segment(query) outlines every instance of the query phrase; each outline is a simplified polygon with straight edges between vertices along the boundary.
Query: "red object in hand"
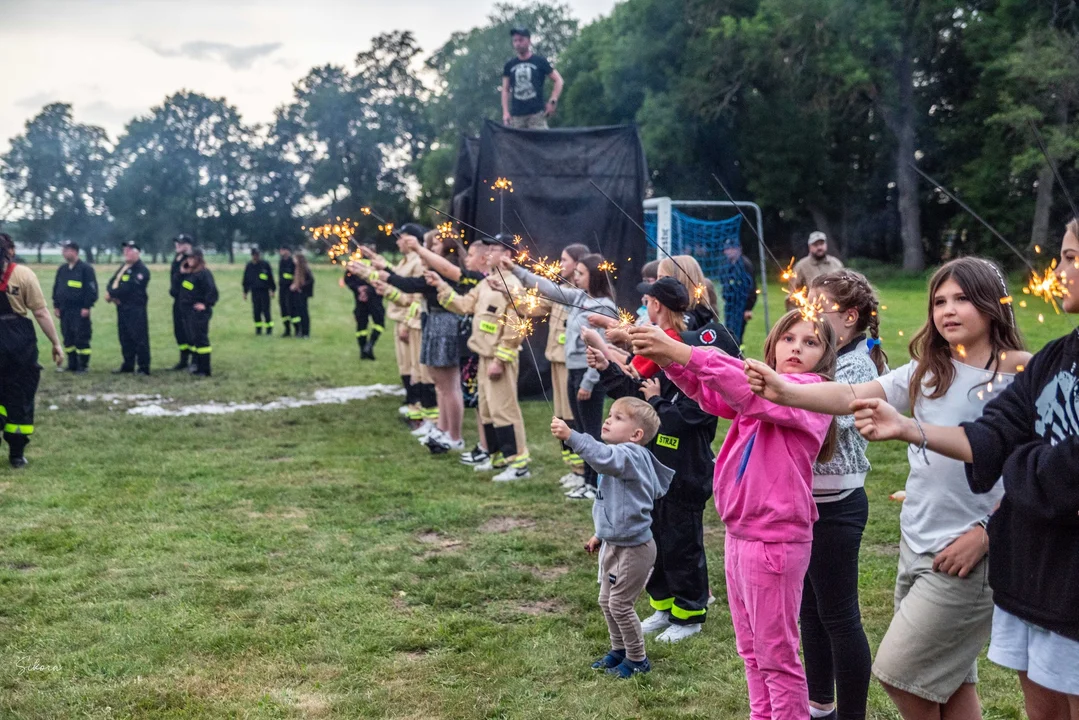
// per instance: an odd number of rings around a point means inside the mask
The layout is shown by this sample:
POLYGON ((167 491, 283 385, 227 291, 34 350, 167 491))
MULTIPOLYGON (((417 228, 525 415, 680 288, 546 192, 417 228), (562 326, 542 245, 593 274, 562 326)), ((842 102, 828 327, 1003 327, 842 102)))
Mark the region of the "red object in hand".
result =
MULTIPOLYGON (((637 372, 642 379, 650 379, 660 372, 661 368, 656 363, 651 360, 641 356, 634 356, 630 364, 637 372)), ((664 331, 670 337, 680 342, 683 342, 679 331, 670 328, 664 331)))

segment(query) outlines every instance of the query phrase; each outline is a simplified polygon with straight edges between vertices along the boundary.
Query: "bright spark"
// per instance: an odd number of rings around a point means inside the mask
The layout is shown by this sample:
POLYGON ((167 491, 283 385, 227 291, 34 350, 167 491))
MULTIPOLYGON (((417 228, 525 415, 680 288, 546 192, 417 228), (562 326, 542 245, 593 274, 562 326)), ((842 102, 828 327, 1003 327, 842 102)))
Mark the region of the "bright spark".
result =
MULTIPOLYGON (((1060 278, 1056 272, 1057 261, 1054 259, 1051 263, 1049 268, 1042 273, 1033 270, 1027 286, 1023 288, 1023 292, 1040 298, 1052 306, 1056 314, 1060 314, 1061 310, 1057 300, 1069 295, 1067 288, 1061 283, 1060 278)), ((1038 319, 1041 323, 1041 314, 1038 319)))

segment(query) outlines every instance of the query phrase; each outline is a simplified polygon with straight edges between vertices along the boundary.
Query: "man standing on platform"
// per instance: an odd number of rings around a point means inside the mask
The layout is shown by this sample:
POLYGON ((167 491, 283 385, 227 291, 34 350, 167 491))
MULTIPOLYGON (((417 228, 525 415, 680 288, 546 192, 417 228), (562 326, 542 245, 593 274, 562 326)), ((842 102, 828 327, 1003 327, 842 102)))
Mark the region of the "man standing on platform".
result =
POLYGON ((73 242, 65 242, 61 248, 65 263, 58 268, 52 294, 55 315, 60 320, 65 352, 68 357, 68 372, 83 373, 87 371, 91 353, 91 309, 99 297, 96 276, 92 267, 79 259, 79 245, 73 242))
POLYGON ((251 260, 246 266, 243 278, 243 294, 245 302, 249 292, 252 296, 252 304, 255 330, 257 335, 262 335, 265 328, 266 335, 272 335, 274 325, 271 313, 271 300, 277 288, 273 276, 273 272, 269 263, 262 259, 259 248, 251 247, 251 260))
MULTIPOLYGON (((839 259, 828 254, 827 236, 822 231, 814 231, 809 235, 808 242, 809 254, 797 262, 794 266, 789 288, 791 293, 797 292, 803 288, 808 288, 809 284, 818 276, 843 269, 844 265, 839 259)), ((786 304, 788 310, 793 309, 794 305, 788 298, 786 304)))
POLYGON ((293 282, 295 270, 295 261, 292 257, 291 248, 282 245, 279 249, 279 279, 278 284, 281 290, 279 294, 279 305, 283 328, 283 337, 289 337, 291 333, 291 326, 293 321, 289 288, 293 282))
POLYGON ((182 266, 185 259, 193 250, 193 241, 191 237, 185 234, 178 234, 174 240, 175 253, 170 270, 170 295, 173 299, 172 315, 174 335, 180 354, 179 361, 171 370, 180 371, 188 370, 192 359, 192 347, 183 318, 183 311, 179 303, 182 275, 182 266))
POLYGON ((140 248, 133 240, 123 244, 124 263, 108 282, 105 300, 117 306, 119 338, 124 362, 113 374, 136 372, 145 375, 150 375, 150 351, 148 329, 147 306, 148 299, 147 288, 150 281, 150 272, 142 262, 140 248))
POLYGON ((560 74, 554 70, 546 58, 532 52, 530 31, 523 27, 514 27, 510 32, 516 56, 504 65, 501 95, 504 125, 520 129, 548 129, 547 119, 555 114, 564 83, 560 74), (551 95, 545 106, 543 99, 544 83, 549 74, 554 85, 551 95))

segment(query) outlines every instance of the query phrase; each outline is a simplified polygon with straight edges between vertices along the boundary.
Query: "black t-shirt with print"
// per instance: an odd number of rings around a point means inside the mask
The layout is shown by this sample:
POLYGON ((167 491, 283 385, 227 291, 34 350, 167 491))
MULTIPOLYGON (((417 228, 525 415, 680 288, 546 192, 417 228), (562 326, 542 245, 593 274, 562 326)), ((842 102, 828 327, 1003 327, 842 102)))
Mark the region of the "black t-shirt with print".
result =
POLYGON ((545 57, 533 53, 526 61, 516 56, 504 65, 503 77, 509 77, 510 99, 510 114, 515 117, 535 114, 545 110, 543 90, 546 77, 553 72, 553 68, 545 57))

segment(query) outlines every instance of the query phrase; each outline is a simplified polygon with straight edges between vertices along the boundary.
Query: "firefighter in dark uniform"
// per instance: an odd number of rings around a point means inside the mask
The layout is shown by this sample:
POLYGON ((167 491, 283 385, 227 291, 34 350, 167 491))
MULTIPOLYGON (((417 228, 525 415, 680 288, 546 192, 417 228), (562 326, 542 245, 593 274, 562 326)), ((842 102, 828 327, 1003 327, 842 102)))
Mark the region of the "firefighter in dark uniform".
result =
POLYGON ((60 322, 65 351, 68 355, 68 372, 83 373, 87 371, 91 353, 91 309, 98 299, 98 288, 93 267, 79 259, 79 245, 73 242, 63 244, 62 254, 66 262, 59 267, 53 288, 52 297, 55 313, 60 322))
POLYGON ((64 353, 37 278, 28 267, 14 262, 15 246, 10 236, 0 232, 0 423, 3 440, 8 443, 10 465, 14 468, 21 468, 28 464, 23 452, 34 432, 34 408, 36 392, 40 378, 41 367, 38 363, 37 341, 33 323, 27 316, 31 312, 53 346, 52 357, 58 367, 64 362, 64 353))
MULTIPOLYGON (((344 283, 352 292, 355 300, 354 315, 356 322, 356 336, 360 349, 361 360, 375 360, 373 353, 374 345, 384 331, 385 313, 382 298, 363 276, 346 271, 344 283)), ((370 270, 370 261, 365 259, 359 261, 366 269, 370 270)))
POLYGON ((193 247, 193 241, 191 237, 185 234, 178 234, 174 240, 175 254, 170 269, 170 295, 173 299, 172 315, 174 335, 180 355, 178 363, 170 369, 175 371, 186 370, 193 366, 190 339, 186 334, 186 330, 179 301, 181 267, 187 254, 191 252, 193 247))
POLYGON ((202 249, 196 248, 187 254, 181 269, 181 278, 178 299, 190 343, 194 366, 191 371, 193 375, 211 377, 211 356, 212 348, 209 338, 209 326, 212 315, 212 309, 218 299, 218 291, 212 274, 206 266, 202 249))
POLYGON ((293 322, 298 322, 299 318, 293 318, 289 288, 293 281, 295 270, 295 261, 292 256, 291 249, 283 245, 279 250, 279 279, 278 284, 280 288, 279 296, 279 305, 283 328, 283 336, 288 338, 291 334, 291 327, 293 322))
POLYGON ((137 372, 144 375, 150 375, 150 352, 147 310, 148 295, 147 291, 151 273, 142 261, 140 248, 133 240, 123 244, 125 262, 109 280, 106 290, 105 300, 117 306, 118 332, 123 359, 123 365, 112 372, 115 374, 137 372))
POLYGON ((252 297, 252 306, 256 335, 261 335, 265 329, 267 335, 272 335, 274 325, 271 312, 271 300, 277 289, 270 264, 261 258, 261 252, 256 246, 251 249, 252 258, 245 268, 243 279, 243 294, 245 302, 249 293, 252 297))

